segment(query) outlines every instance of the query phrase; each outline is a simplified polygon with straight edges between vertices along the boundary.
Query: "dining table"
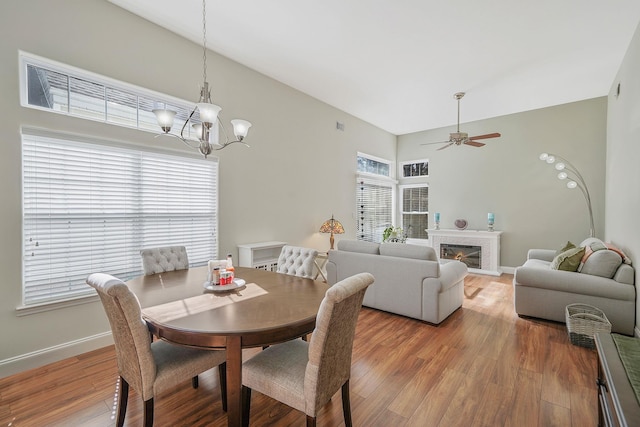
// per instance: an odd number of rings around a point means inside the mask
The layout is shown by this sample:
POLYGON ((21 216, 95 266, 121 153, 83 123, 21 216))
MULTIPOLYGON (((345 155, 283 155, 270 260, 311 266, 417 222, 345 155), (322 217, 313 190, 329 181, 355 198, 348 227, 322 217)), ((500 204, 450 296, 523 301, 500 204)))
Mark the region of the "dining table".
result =
POLYGON ((137 277, 127 281, 127 285, 137 297, 142 308, 142 315, 152 333, 158 338, 175 344, 211 350, 226 349, 227 391, 227 417, 229 426, 242 426, 242 403, 241 398, 242 376, 242 350, 246 348, 263 347, 301 337, 313 331, 319 307, 329 286, 325 283, 311 279, 253 268, 235 267, 235 278, 244 280, 244 284, 235 284, 207 288, 208 266, 192 268, 137 277))

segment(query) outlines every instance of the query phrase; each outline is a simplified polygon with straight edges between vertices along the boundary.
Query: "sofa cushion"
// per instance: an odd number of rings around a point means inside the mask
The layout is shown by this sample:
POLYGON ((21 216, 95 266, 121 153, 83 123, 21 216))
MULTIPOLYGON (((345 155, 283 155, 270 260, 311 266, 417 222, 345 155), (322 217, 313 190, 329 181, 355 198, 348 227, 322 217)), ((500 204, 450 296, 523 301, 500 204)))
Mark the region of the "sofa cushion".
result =
POLYGON ((582 267, 581 273, 588 274, 608 278, 612 278, 622 263, 622 257, 614 251, 606 249, 607 250, 599 250, 594 252, 587 258, 582 267))
POLYGON ((423 260, 437 261, 437 257, 434 248, 427 246, 399 243, 389 242, 380 245, 379 249, 380 255, 404 258, 423 260))
POLYGON ((571 271, 573 272, 577 271, 585 251, 585 247, 574 247, 563 252, 556 256, 551 263, 551 268, 557 270, 571 271))
POLYGON ((379 255, 379 244, 371 242, 355 240, 340 240, 337 246, 339 250, 351 252, 354 252, 379 255))

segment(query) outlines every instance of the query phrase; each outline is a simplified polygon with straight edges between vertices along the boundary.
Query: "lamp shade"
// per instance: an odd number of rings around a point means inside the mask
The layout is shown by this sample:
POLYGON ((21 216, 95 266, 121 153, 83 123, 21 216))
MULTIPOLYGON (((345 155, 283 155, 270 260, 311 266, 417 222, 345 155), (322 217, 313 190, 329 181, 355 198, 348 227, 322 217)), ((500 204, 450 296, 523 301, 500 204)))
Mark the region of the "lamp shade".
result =
POLYGON ((322 233, 331 233, 330 240, 330 249, 334 250, 334 234, 341 234, 345 233, 343 225, 339 221, 334 219, 333 214, 331 219, 326 220, 321 226, 319 231, 322 233))
POLYGON ((234 119, 230 121, 234 130, 234 134, 238 140, 242 141, 248 134, 249 128, 253 125, 248 121, 240 119, 234 119))

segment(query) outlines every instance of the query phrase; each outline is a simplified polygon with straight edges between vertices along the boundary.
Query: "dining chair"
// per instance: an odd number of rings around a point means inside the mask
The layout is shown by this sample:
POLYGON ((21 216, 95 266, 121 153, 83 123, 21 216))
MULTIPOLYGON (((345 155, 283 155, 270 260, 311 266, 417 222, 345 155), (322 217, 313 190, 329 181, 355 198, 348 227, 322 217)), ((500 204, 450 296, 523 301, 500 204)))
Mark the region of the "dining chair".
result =
POLYGON ((357 319, 367 287, 374 282, 374 277, 369 273, 361 273, 342 280, 328 289, 318 311, 316 325, 310 341, 294 340, 270 346, 243 363, 243 385, 242 389, 243 423, 245 427, 249 425, 251 390, 256 390, 306 414, 307 427, 315 426, 318 412, 341 387, 344 422, 346 427, 352 426, 349 392, 352 350, 357 319))
POLYGON ((282 273, 305 278, 312 278, 314 271, 314 262, 318 252, 318 250, 301 247, 286 245, 282 247, 280 255, 278 259, 276 271, 282 273))
POLYGON ((115 346, 120 385, 117 420, 116 425, 120 427, 124 425, 130 384, 140 394, 144 402, 144 426, 149 427, 153 425, 154 411, 154 397, 191 377, 194 389, 198 387, 197 375, 218 365, 223 410, 226 411, 226 352, 222 350, 203 350, 171 344, 161 340, 152 342, 146 323, 142 317, 140 304, 136 296, 132 293, 124 282, 113 276, 102 273, 93 273, 87 279, 86 283, 97 290, 110 323, 115 346))
POLYGON ((169 246, 167 247, 150 248, 142 249, 140 252, 142 259, 143 270, 145 275, 149 275, 159 273, 170 271, 188 269, 189 267, 189 262, 186 247, 182 246, 169 246))

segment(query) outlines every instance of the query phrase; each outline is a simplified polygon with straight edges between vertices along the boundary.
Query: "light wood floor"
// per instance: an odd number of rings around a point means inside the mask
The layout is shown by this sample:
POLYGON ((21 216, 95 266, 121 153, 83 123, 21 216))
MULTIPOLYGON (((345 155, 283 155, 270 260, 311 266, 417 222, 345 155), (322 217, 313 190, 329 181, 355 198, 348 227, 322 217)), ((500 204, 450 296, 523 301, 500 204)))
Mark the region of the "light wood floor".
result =
MULTIPOLYGON (((596 351, 570 345, 564 325, 532 319, 521 319, 513 312, 511 275, 496 277, 471 275, 466 280, 464 305, 438 327, 414 320, 366 308, 360 313, 354 346, 351 383, 351 397, 354 426, 379 426, 493 426, 597 426, 596 351)), ((117 373, 113 347, 109 347, 0 380, 0 426, 114 426, 114 403, 117 381, 117 373)), ((177 389, 156 397, 155 426, 226 426, 226 414, 222 412, 216 369, 201 375, 199 390, 192 389, 189 381, 177 389)), ((305 416, 254 391, 252 398, 251 426, 301 426, 305 424, 305 416)), ((340 392, 319 414, 318 426, 343 426, 340 392)), ((138 395, 131 390, 125 426, 140 426, 142 422, 142 406, 138 395)), ((245 356, 250 357, 256 350, 247 350, 245 356)))

